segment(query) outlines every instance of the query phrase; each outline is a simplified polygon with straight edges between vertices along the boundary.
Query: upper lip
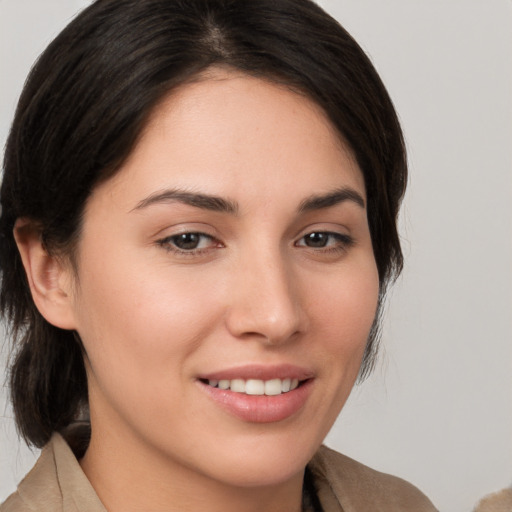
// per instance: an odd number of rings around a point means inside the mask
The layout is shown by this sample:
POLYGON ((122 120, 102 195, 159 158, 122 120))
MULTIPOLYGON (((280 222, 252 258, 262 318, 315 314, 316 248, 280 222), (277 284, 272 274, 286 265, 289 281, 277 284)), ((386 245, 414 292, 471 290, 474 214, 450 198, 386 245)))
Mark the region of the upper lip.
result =
POLYGON ((268 365, 251 364, 238 366, 199 375, 198 378, 205 380, 225 380, 242 379, 246 380, 251 379, 265 380, 292 378, 290 379, 306 380, 313 377, 313 371, 306 368, 290 364, 268 365))

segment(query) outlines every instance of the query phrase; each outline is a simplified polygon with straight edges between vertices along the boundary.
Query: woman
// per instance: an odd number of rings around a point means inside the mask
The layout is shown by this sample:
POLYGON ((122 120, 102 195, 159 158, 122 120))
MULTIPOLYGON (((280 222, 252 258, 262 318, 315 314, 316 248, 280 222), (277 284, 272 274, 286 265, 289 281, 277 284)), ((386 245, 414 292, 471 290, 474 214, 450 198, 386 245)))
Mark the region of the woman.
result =
POLYGON ((357 380, 370 372, 377 348, 379 310, 388 283, 401 270, 402 258, 396 227, 398 208, 405 189, 406 168, 403 138, 391 101, 370 62, 352 38, 322 10, 308 0, 98 0, 75 19, 47 49, 32 72, 22 95, 5 152, 1 226, 2 310, 12 326, 18 349, 11 371, 11 392, 19 430, 29 443, 44 448, 39 463, 2 507, 2 512, 28 510, 292 510, 435 510, 427 498, 407 482, 377 472, 320 446, 357 380))

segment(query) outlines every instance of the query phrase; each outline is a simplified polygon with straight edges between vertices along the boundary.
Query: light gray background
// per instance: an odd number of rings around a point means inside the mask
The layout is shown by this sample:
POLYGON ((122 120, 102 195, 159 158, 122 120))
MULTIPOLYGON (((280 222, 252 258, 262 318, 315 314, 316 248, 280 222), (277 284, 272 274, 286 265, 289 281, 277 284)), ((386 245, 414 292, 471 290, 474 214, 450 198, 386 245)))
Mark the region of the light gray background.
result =
MULTIPOLYGON (((422 488, 442 511, 469 511, 482 495, 512 484, 512 2, 508 0, 322 0, 321 5, 339 19, 369 53, 395 101, 407 138, 411 171, 410 185, 401 220, 406 263, 405 273, 393 291, 385 323, 384 348, 376 374, 354 392, 327 441, 330 445, 373 467, 402 476, 422 488)), ((35 58, 78 9, 89 3, 84 0, 0 0, 0 140, 5 140, 15 104, 27 71, 35 58)), ((0 501, 6 497, 31 465, 35 456, 16 439, 5 390, 0 388, 0 501)))

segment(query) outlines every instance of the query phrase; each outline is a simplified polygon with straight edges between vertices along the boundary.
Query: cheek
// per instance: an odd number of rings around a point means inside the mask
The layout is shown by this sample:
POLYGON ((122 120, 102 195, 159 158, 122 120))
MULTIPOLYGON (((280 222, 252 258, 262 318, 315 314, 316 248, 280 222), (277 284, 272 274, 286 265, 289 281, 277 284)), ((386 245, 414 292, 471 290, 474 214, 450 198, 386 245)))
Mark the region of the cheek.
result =
POLYGON ((341 272, 337 279, 326 280, 312 296, 317 299, 312 302, 310 307, 315 309, 310 318, 316 323, 312 327, 318 332, 319 342, 325 352, 324 356, 330 360, 330 364, 325 366, 325 371, 332 373, 330 377, 333 383, 340 385, 339 380, 344 380, 340 387, 351 388, 357 376, 377 310, 379 291, 379 282, 377 270, 373 258, 360 267, 352 267, 345 273, 341 272))
POLYGON ((78 329, 96 379, 111 387, 117 382, 123 382, 129 386, 136 382, 143 382, 145 386, 154 388, 160 385, 171 372, 175 375, 187 372, 187 356, 196 349, 214 327, 219 316, 219 307, 212 292, 205 293, 205 282, 202 276, 182 275, 161 264, 143 265, 136 258, 117 260, 105 257, 102 263, 91 256, 81 270, 84 277, 77 298, 78 329), (107 266, 106 261, 116 261, 116 265, 107 266), (94 279, 87 279, 86 275, 94 275, 94 279))
POLYGON ((370 331, 374 321, 378 302, 379 286, 378 274, 373 259, 368 258, 364 264, 347 266, 345 271, 331 273, 329 278, 318 280, 310 294, 311 300, 308 305, 311 323, 310 330, 315 337, 307 339, 306 350, 311 352, 312 357, 318 358, 318 381, 321 392, 316 395, 316 408, 311 424, 317 425, 319 443, 325 437, 345 404, 357 378, 370 331))
POLYGON ((346 272, 341 272, 336 278, 326 279, 321 287, 317 287, 312 303, 316 310, 316 316, 323 326, 333 332, 339 332, 345 342, 349 344, 359 344, 361 340, 366 340, 374 320, 377 308, 379 292, 379 283, 377 271, 374 263, 371 259, 367 264, 357 267, 349 267, 346 272))

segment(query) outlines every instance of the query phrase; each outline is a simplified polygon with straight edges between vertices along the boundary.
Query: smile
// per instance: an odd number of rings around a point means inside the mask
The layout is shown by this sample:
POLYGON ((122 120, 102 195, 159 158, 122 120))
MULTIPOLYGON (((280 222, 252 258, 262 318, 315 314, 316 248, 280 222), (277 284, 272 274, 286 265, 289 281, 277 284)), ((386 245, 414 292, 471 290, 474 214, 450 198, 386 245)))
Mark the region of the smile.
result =
POLYGON ((304 408, 313 389, 315 379, 306 375, 300 379, 296 377, 272 378, 262 376, 262 379, 250 378, 245 379, 237 378, 226 379, 202 378, 197 380, 201 390, 215 403, 223 410, 245 422, 258 423, 269 423, 281 421, 291 417, 304 408))
POLYGON ((224 379, 219 380, 213 379, 208 379, 207 384, 214 388, 218 388, 222 390, 229 390, 233 392, 249 395, 262 396, 260 395, 275 396, 295 390, 299 385, 299 380, 295 378, 286 378, 282 379, 277 378, 269 380, 249 379, 234 379, 230 380, 224 379))

